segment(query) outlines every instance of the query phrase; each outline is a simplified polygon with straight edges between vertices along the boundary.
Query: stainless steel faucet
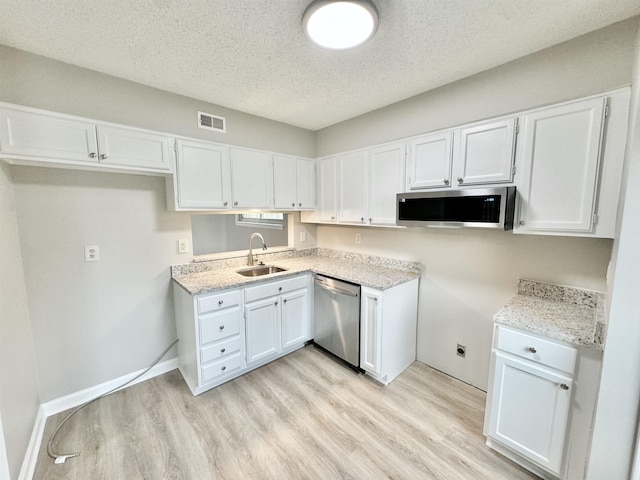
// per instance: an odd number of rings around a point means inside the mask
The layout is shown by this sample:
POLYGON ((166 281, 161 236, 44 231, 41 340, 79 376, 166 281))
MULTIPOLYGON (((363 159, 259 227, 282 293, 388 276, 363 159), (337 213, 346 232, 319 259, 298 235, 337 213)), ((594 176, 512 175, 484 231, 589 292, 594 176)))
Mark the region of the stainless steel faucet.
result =
MULTIPOLYGON (((252 233, 250 237, 249 244, 249 248, 248 265, 253 267, 254 263, 254 259, 252 251, 252 241, 255 237, 259 237, 262 242, 262 249, 267 251, 267 247, 265 243, 264 239, 260 233, 252 233)), ((256 255, 256 261, 257 259, 257 253, 256 255)))

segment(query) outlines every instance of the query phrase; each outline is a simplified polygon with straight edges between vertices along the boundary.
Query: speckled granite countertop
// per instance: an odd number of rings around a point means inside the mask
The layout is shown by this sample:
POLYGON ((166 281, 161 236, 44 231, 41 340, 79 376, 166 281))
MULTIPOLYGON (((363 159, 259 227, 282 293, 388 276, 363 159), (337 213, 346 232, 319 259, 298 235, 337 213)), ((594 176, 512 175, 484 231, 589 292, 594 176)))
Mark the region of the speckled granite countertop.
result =
POLYGON ((263 260, 266 264, 285 268, 286 271, 259 277, 246 277, 238 274, 237 270, 247 268, 245 257, 219 261, 203 262, 172 266, 171 270, 173 280, 192 295, 245 286, 255 283, 287 278, 303 272, 319 273, 380 290, 384 290, 420 277, 420 263, 350 253, 327 249, 308 249, 310 250, 284 252, 276 254, 261 254, 258 260, 263 260))
POLYGON ((494 322, 566 342, 575 345, 602 350, 604 338, 605 323, 604 306, 605 302, 604 293, 557 285, 527 280, 520 280, 517 295, 506 305, 494 315, 494 322))

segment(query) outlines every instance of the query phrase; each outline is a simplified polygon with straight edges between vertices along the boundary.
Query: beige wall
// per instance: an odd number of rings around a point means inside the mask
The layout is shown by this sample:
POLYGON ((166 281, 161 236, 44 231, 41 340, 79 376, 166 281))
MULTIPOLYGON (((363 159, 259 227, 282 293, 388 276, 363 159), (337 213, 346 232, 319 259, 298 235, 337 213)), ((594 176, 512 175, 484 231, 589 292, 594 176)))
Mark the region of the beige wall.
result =
POLYGON ((0 77, 0 100, 13 103, 169 133, 206 140, 308 157, 315 157, 314 132, 171 93, 89 70, 73 66, 40 56, 0 45, 0 63, 3 73, 0 77), (217 133, 197 128, 197 114, 198 110, 226 117, 227 133, 217 133))
MULTIPOLYGON (((515 294, 518 278, 528 278, 606 291, 606 269, 611 256, 612 240, 556 238, 474 230, 440 231, 429 229, 396 230, 318 227, 318 246, 352 250, 420 261, 424 266, 419 299, 418 359, 480 388, 486 389, 492 329, 492 315, 515 294), (455 347, 458 342, 467 345, 467 359, 456 357, 455 347), (354 231, 362 232, 362 245, 354 245, 354 231)), ((631 19, 441 88, 317 132, 317 153, 322 155, 375 144, 424 132, 618 87, 631 82, 636 27, 639 19, 631 19)))
POLYGON ((612 262, 614 274, 610 295, 609 325, 603 361, 602 380, 598 403, 588 475, 588 479, 640 479, 640 464, 635 465, 635 477, 630 477, 632 460, 634 455, 634 443, 636 462, 640 462, 639 445, 635 443, 639 425, 640 379, 640 251, 638 247, 640 236, 640 190, 638 186, 640 179, 640 28, 637 35, 627 151, 624 176, 623 209, 619 238, 615 244, 612 262))
MULTIPOLYGON (((9 168, 0 161, 0 352, 0 412, 1 424, 0 435, 4 434, 4 442, 0 441, 0 446, 5 445, 11 478, 17 478, 29 440, 40 402, 36 377, 36 362, 27 302, 21 249, 16 216, 16 206, 9 168)), ((0 460, 0 477, 4 476, 0 460)))
POLYGON ((523 110, 533 107, 596 93, 628 84, 631 80, 634 38, 637 19, 631 19, 508 63, 504 65, 318 131, 316 150, 318 157, 334 153, 385 142, 456 125, 523 110))

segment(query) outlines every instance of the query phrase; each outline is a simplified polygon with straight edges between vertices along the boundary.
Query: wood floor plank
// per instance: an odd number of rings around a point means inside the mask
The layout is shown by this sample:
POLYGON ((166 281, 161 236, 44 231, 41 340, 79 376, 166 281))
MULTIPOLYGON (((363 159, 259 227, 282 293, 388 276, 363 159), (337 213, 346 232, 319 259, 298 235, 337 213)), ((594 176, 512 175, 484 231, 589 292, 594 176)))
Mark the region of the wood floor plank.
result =
POLYGON ((61 451, 81 451, 81 455, 57 466, 46 454, 46 443, 65 413, 48 418, 34 478, 38 480, 86 479, 225 479, 331 480, 336 479, 424 479, 523 480, 538 478, 486 447, 482 433, 485 393, 417 362, 386 387, 337 363, 313 347, 307 347, 196 397, 192 396, 178 371, 170 372, 99 400, 78 413, 61 431, 55 448, 61 451))

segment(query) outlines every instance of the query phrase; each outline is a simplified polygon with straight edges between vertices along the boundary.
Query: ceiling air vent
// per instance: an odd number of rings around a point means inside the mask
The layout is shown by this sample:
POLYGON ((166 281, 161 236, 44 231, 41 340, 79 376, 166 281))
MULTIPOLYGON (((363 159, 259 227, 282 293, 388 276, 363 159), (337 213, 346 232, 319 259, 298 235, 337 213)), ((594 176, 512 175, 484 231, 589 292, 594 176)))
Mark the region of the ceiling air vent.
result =
POLYGON ((198 111, 198 127, 201 128, 218 132, 226 132, 226 118, 198 111))

